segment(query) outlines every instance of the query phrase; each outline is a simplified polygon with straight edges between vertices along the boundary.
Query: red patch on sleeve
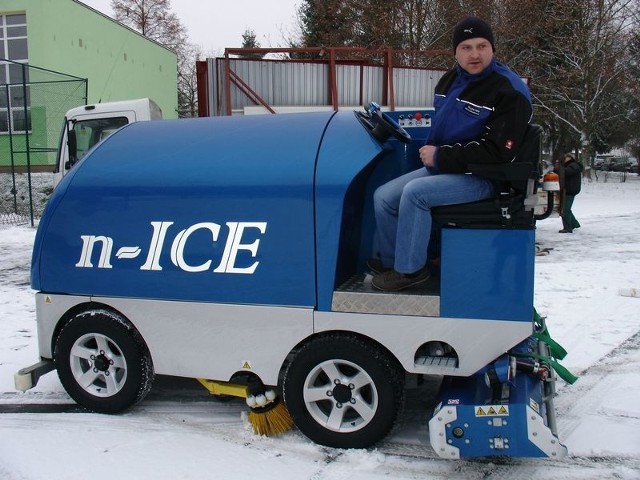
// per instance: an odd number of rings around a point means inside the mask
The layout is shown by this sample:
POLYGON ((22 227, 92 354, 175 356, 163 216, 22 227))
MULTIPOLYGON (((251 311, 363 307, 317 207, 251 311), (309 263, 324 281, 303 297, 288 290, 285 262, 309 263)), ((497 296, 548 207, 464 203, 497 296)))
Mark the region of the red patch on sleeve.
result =
POLYGON ((505 148, 510 150, 513 146, 513 141, 511 140, 507 140, 505 144, 505 148))

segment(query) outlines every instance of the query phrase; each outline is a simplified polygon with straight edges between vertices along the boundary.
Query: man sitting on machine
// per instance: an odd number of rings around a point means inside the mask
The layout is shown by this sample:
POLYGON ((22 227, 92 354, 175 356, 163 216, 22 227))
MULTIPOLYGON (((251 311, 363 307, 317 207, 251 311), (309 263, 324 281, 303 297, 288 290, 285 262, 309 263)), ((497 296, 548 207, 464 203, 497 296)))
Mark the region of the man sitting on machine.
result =
POLYGON ((420 150, 420 159, 424 167, 408 173, 379 187, 374 194, 378 253, 366 263, 376 274, 371 282, 374 288, 384 291, 398 291, 427 281, 431 275, 427 263, 427 252, 432 225, 431 208, 439 206, 466 203, 491 197, 497 187, 492 180, 469 173, 469 164, 494 164, 511 162, 520 148, 532 116, 531 98, 527 85, 519 76, 494 58, 494 36, 489 24, 476 17, 469 17, 456 24, 453 33, 453 48, 457 65, 442 77, 435 89, 434 106, 436 112, 426 144, 420 150))

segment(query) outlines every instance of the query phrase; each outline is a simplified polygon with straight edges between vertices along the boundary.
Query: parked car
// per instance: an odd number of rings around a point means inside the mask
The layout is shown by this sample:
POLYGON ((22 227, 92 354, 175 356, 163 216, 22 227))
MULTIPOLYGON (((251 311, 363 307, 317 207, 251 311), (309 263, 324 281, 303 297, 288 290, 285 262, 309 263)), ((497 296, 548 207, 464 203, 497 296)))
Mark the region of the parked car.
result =
POLYGON ((606 170, 607 168, 608 163, 608 159, 601 157, 597 157, 594 159, 593 168, 596 170, 606 170))
POLYGON ((603 171, 626 172, 633 172, 637 173, 638 169, 638 164, 636 159, 620 156, 615 156, 611 154, 598 155, 594 160, 594 169, 603 171))
POLYGON ((631 163, 630 159, 621 157, 613 157, 610 161, 608 167, 608 171, 623 172, 630 172, 631 163))

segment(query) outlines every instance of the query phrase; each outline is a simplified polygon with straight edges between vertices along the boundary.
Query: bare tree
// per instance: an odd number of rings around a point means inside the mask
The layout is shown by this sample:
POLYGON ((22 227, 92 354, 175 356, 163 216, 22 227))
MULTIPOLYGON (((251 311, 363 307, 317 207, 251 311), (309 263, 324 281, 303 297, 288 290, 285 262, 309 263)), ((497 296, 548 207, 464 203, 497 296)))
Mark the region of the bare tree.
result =
POLYGON ((186 29, 175 14, 170 11, 170 0, 112 0, 111 4, 116 20, 138 31, 144 36, 154 40, 177 53, 180 47, 187 39, 186 29))
POLYGON ((111 4, 115 19, 155 41, 176 53, 178 74, 177 80, 178 112, 179 116, 194 116, 197 111, 197 95, 195 95, 195 64, 199 51, 188 40, 187 31, 178 18, 170 9, 170 0, 112 0, 111 4))
POLYGON ((629 58, 628 67, 628 82, 625 90, 632 103, 629 113, 629 121, 627 126, 633 133, 630 135, 626 145, 629 151, 636 159, 640 167, 640 0, 636 0, 634 9, 635 13, 632 19, 629 35, 630 35, 629 50, 628 54, 629 58))
POLYGON ((178 76, 177 80, 178 98, 178 116, 182 118, 198 117, 198 86, 196 66, 196 62, 204 58, 201 47, 190 44, 186 44, 183 49, 183 53, 178 56, 178 76))
POLYGON ((628 79, 629 45, 629 9, 635 1, 629 0, 562 0, 553 3, 555 8, 548 10, 548 20, 539 40, 532 80, 532 84, 537 106, 565 127, 566 131, 574 138, 574 147, 583 149, 583 156, 590 163, 598 150, 608 150, 610 141, 621 125, 628 121, 628 97, 623 94, 628 79))

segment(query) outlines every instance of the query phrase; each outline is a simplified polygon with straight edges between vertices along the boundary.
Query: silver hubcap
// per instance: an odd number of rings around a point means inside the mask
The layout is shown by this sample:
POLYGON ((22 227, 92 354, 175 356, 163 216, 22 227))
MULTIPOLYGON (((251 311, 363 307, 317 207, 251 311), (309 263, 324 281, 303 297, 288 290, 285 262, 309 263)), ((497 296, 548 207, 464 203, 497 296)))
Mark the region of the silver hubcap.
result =
POLYGON ((118 345, 105 335, 91 333, 80 337, 74 344, 70 353, 70 364, 72 373, 76 381, 86 392, 99 397, 109 397, 115 395, 124 387, 127 377, 127 363, 118 345))
POLYGON ((303 396, 307 408, 314 420, 331 431, 343 433, 356 431, 368 425, 373 419, 377 411, 379 398, 375 385, 371 377, 357 365, 349 361, 333 359, 323 362, 315 367, 308 375, 305 381, 303 396))

